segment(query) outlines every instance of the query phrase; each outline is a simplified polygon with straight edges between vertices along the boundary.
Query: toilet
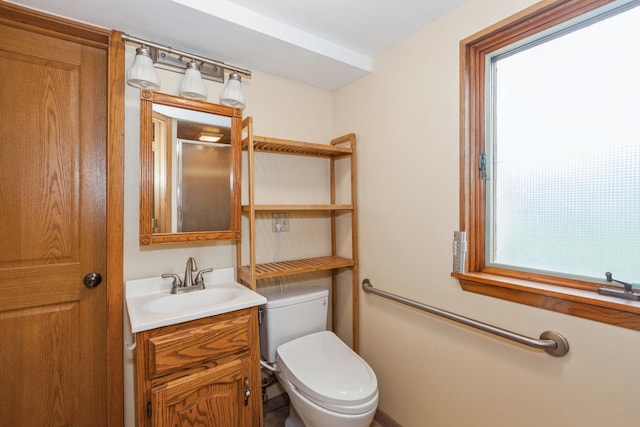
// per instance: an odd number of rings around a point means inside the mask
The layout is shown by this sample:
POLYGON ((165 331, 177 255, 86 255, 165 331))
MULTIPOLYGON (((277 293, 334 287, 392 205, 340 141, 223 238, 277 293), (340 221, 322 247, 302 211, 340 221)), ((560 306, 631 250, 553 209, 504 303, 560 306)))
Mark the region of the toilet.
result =
POLYGON ((326 330, 328 307, 328 290, 320 288, 300 287, 282 290, 276 287, 258 290, 268 301, 261 307, 260 326, 260 346, 262 359, 275 367, 276 377, 290 398, 290 412, 284 427, 369 427, 373 421, 378 401, 377 379, 374 372, 367 363, 332 332, 326 330))

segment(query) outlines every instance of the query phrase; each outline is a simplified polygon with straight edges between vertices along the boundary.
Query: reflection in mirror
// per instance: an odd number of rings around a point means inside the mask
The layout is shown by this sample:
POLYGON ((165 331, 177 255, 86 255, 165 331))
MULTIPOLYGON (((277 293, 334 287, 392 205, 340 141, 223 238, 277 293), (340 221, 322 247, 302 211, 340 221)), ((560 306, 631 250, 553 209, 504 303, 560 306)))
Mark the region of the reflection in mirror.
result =
POLYGON ((230 230, 230 190, 229 179, 231 168, 231 117, 157 104, 153 104, 154 138, 154 156, 153 233, 181 232, 230 230))
POLYGON ((240 110, 213 104, 144 91, 141 103, 141 244, 162 243, 217 239, 239 239, 239 188, 238 184, 240 149, 239 142, 240 110))
POLYGON ((177 193, 178 197, 178 232, 189 232, 207 230, 225 230, 230 229, 230 190, 229 185, 230 159, 230 145, 198 142, 178 139, 178 164, 179 164, 177 193), (215 198, 210 197, 211 193, 216 194, 215 198))

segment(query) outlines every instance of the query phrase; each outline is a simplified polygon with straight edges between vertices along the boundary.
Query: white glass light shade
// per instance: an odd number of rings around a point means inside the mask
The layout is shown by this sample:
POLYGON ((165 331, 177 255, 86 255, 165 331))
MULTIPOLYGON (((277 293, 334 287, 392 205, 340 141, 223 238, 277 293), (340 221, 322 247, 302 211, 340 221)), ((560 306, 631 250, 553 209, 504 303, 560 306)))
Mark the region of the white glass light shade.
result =
POLYGON ((134 87, 151 90, 158 90, 160 87, 160 80, 153 66, 149 48, 143 45, 137 49, 133 64, 129 69, 127 73, 127 83, 134 87))
POLYGON ((206 100, 207 96, 207 90, 201 75, 200 65, 193 61, 188 64, 183 80, 180 85, 179 91, 179 95, 186 98, 201 100, 206 100))
POLYGON ((220 103, 224 105, 242 109, 245 105, 245 97, 242 89, 241 78, 237 73, 234 72, 229 75, 229 79, 226 86, 225 86, 220 95, 220 103))

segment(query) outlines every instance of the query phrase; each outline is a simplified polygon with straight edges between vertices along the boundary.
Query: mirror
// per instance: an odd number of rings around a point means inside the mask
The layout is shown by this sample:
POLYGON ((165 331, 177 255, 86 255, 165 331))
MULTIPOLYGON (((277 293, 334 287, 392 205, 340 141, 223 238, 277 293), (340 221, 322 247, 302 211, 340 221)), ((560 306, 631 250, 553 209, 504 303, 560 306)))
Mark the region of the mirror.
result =
POLYGON ((241 110, 235 108, 143 90, 141 94, 140 143, 141 180, 140 193, 140 245, 213 240, 239 240, 240 233, 241 110))

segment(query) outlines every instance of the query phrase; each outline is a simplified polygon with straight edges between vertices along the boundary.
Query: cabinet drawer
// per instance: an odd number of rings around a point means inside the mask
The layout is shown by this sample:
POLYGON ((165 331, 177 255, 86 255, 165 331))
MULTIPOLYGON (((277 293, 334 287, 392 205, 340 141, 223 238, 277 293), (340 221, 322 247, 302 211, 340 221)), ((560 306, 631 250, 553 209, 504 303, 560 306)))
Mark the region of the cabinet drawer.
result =
POLYGON ((149 377, 154 378, 210 360, 239 352, 249 348, 249 324, 251 317, 247 311, 243 315, 221 316, 195 321, 188 326, 184 324, 179 328, 161 329, 158 334, 150 337, 148 343, 148 363, 149 377))

